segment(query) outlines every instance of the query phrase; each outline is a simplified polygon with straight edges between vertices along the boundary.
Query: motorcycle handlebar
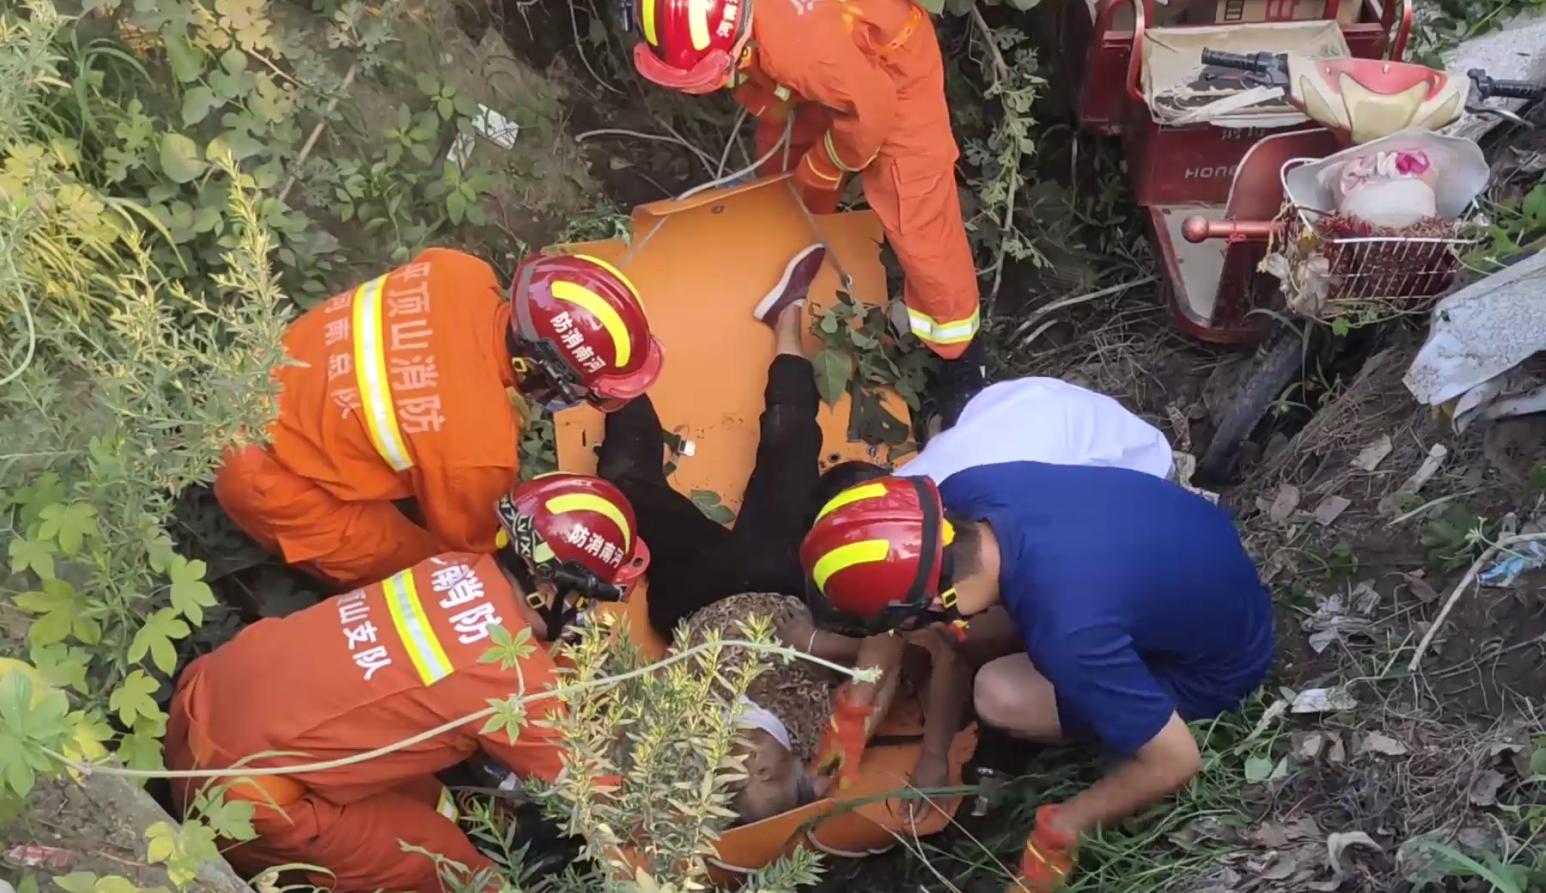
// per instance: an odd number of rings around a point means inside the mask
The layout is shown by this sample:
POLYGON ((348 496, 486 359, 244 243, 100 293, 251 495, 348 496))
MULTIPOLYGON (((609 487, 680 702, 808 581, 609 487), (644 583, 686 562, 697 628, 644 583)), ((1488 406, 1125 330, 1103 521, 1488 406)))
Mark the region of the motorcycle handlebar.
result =
POLYGON ((1489 77, 1482 69, 1471 69, 1466 73, 1474 83, 1478 99, 1485 99, 1494 97, 1532 100, 1546 96, 1546 85, 1528 81, 1496 79, 1489 77))
POLYGON ((1201 52, 1201 60, 1204 65, 1230 68, 1264 74, 1276 66, 1277 53, 1261 52, 1250 54, 1241 54, 1205 48, 1201 52))

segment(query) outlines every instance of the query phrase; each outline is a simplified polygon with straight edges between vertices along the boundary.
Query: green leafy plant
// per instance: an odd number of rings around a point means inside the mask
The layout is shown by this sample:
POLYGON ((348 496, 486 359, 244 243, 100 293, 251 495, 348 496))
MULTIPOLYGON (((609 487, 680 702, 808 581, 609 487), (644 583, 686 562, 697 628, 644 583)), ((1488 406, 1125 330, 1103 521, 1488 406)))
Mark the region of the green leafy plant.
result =
MULTIPOLYGON (((636 673, 647 661, 612 624, 584 625, 577 641, 565 646, 559 689, 566 711, 558 723, 569 768, 545 794, 553 817, 568 832, 584 836, 584 855, 605 868, 592 890, 693 890, 707 880, 706 858, 714 853, 714 842, 735 815, 730 809, 730 783, 744 776, 743 758, 732 753, 738 734, 734 709, 766 662, 757 654, 733 651, 711 636, 697 655, 653 672, 636 673), (609 676, 619 681, 604 692, 573 689, 609 676)), ((819 867, 813 854, 803 851, 765 869, 758 890, 789 891, 816 880, 819 867)), ((741 630, 746 640, 771 643, 771 623, 760 617, 741 630)))
POLYGON ((1496 524, 1488 522, 1466 506, 1451 504, 1444 513, 1424 524, 1420 537, 1421 544, 1427 548, 1429 562, 1447 571, 1466 566, 1487 548, 1496 532, 1496 524))
POLYGON ((695 489, 690 492, 689 496, 694 505, 708 518, 718 523, 728 525, 734 522, 736 515, 733 509, 723 504, 721 495, 717 491, 706 489, 695 489))
POLYGON ((1487 209, 1491 224, 1486 236, 1465 255, 1464 262, 1468 267, 1487 273, 1501 269, 1510 259, 1537 251, 1546 246, 1546 179, 1541 179, 1520 197, 1489 204, 1487 209))
POLYGON ((1515 14, 1543 7, 1543 0, 1434 0, 1418 6, 1410 53, 1414 60, 1430 66, 1442 67, 1442 53, 1466 40, 1503 27, 1515 14))
POLYGON ((823 346, 811 357, 818 391, 823 401, 834 405, 846 391, 854 397, 849 436, 873 444, 899 444, 907 438, 909 428, 885 408, 880 395, 885 388, 894 389, 913 411, 917 411, 930 376, 939 361, 910 334, 898 335, 883 307, 861 303, 842 291, 833 306, 815 309, 811 329, 823 346))
POLYGON ((1437 858, 1435 873, 1441 878, 1478 878, 1485 882, 1493 893, 1521 893, 1538 888, 1546 879, 1546 854, 1519 852, 1515 856, 1535 857, 1528 863, 1512 860, 1507 856, 1487 855, 1479 860, 1451 846, 1435 841, 1424 840, 1419 842, 1421 847, 1437 858))

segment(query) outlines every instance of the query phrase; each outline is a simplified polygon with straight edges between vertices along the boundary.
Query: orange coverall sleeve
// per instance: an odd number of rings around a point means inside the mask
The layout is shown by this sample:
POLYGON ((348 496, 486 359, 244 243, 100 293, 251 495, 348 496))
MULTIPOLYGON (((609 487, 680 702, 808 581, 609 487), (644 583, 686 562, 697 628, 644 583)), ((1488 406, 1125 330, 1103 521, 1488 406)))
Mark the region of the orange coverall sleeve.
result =
POLYGON ((445 551, 489 553, 494 550, 494 538, 499 525, 494 511, 497 500, 508 493, 518 480, 517 467, 481 466, 430 470, 421 477, 419 507, 427 527, 445 551))
MULTIPOLYGON (((510 741, 508 733, 503 729, 479 736, 480 747, 489 755, 523 778, 535 778, 551 784, 564 767, 561 737, 556 730, 538 725, 537 721, 563 709, 555 705, 544 710, 533 709, 529 712, 527 724, 521 728, 514 742, 510 741)), ((554 702, 541 702, 537 707, 554 702)))
MULTIPOLYGON (((431 689, 439 712, 448 717, 464 715, 489 707, 490 699, 508 698, 524 685, 524 692, 537 695, 555 684, 555 667, 543 644, 532 640, 538 650, 521 662, 519 675, 514 669, 504 670, 497 661, 461 667, 454 677, 454 688, 444 682, 431 689)), ((525 721, 512 742, 508 730, 501 728, 485 734, 481 732, 483 721, 468 727, 477 732, 475 740, 481 750, 523 778, 533 778, 552 783, 563 768, 563 750, 560 732, 541 723, 562 714, 563 707, 555 697, 527 704, 525 721)))
POLYGON ((892 131, 897 117, 897 88, 880 64, 860 51, 845 28, 835 23, 818 23, 772 42, 764 40, 763 66, 769 75, 808 100, 825 106, 834 114, 829 137, 836 164, 853 172, 870 164, 892 131))

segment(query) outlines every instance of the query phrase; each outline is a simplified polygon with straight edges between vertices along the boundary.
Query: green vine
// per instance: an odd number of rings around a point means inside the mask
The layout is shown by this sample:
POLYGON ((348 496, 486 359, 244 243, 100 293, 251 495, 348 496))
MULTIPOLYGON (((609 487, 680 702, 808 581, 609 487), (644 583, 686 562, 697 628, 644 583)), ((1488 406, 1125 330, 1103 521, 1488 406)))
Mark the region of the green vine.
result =
POLYGON ((919 411, 927 383, 939 361, 910 334, 898 335, 885 307, 860 303, 841 291, 831 307, 815 309, 811 329, 823 346, 812 358, 818 392, 825 403, 834 404, 847 392, 852 396, 849 437, 876 446, 898 447, 908 439, 909 427, 886 408, 881 395, 888 389, 894 389, 913 412, 919 411))

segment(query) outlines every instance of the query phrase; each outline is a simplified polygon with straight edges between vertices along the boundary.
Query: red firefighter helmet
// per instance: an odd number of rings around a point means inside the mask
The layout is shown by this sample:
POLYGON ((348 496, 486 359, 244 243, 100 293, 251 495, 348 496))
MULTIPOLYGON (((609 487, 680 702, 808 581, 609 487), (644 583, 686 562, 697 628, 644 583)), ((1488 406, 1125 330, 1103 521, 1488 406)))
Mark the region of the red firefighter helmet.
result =
POLYGON ((518 485, 496 504, 501 530, 496 544, 502 549, 509 545, 527 565, 538 582, 553 581, 561 593, 605 601, 624 601, 632 584, 646 571, 649 561, 649 549, 639 536, 633 507, 620 490, 608 481, 594 476, 554 471, 518 485))
POLYGON ((663 348, 653 336, 637 289, 620 271, 604 261, 589 256, 531 257, 517 268, 511 290, 512 357, 517 364, 522 394, 556 409, 586 401, 608 412, 640 395, 657 380, 663 361, 663 348))
POLYGON ((932 481, 924 477, 885 477, 851 487, 834 496, 821 510, 800 548, 800 557, 807 576, 807 600, 816 618, 825 626, 842 628, 857 634, 872 634, 911 627, 926 619, 936 619, 932 604, 950 576, 944 549, 954 538, 954 530, 944 517, 939 491, 932 481))
POLYGON ((752 0, 634 0, 638 5, 638 22, 644 41, 634 46, 635 66, 641 75, 658 85, 693 94, 708 93, 729 86, 752 31, 752 0))

